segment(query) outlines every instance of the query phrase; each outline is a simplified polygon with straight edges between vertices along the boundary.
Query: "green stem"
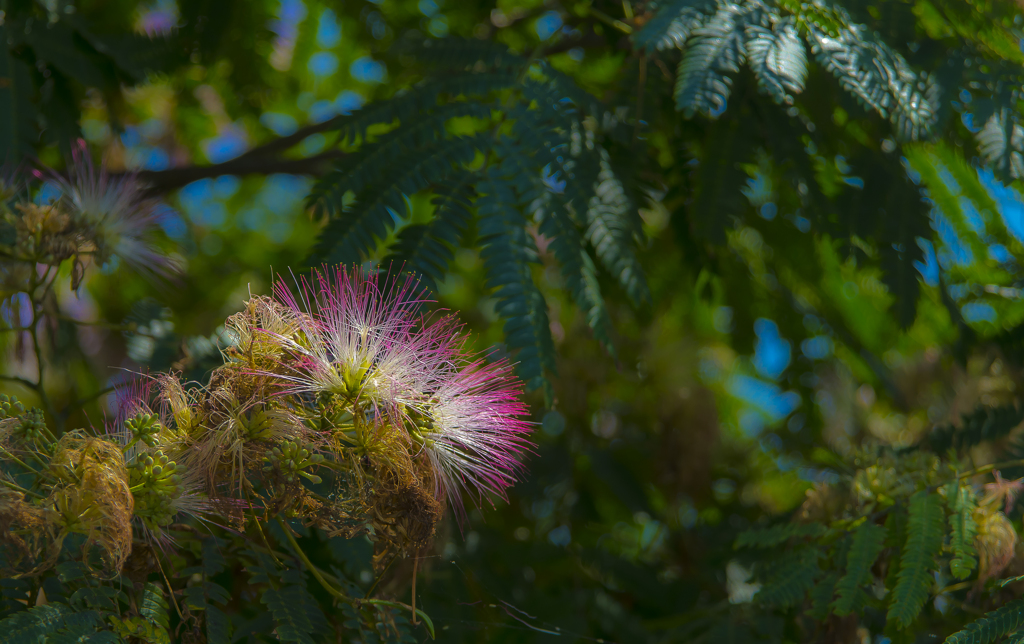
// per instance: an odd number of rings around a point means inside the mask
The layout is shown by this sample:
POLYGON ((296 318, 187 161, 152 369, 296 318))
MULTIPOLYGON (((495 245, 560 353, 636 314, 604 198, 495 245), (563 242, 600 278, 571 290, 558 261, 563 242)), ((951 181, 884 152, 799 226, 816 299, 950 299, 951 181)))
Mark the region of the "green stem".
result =
POLYGON ((38 498, 45 498, 44 496, 38 493, 28 489, 22 487, 12 482, 0 479, 0 484, 4 485, 10 488, 23 493, 34 496, 38 498))
POLYGON ((979 467, 958 475, 956 480, 960 480, 983 474, 989 473, 993 471, 1007 467, 1019 466, 1024 465, 1024 459, 1018 459, 999 463, 995 463, 979 467))
POLYGON ((42 473, 34 468, 28 465, 13 454, 2 447, 0 447, 0 450, 4 455, 23 467, 38 476, 42 476, 42 473))
POLYGON ((284 520, 278 517, 276 519, 283 531, 289 544, 293 549, 297 555, 325 590, 334 597, 349 604, 353 604, 354 600, 329 584, 320 571, 309 559, 297 542, 291 532, 290 528, 284 520))
POLYGON ((599 10, 592 7, 588 7, 588 12, 600 21, 616 29, 625 34, 631 34, 633 31, 632 27, 621 21, 610 16, 599 10))
POLYGON ((435 630, 431 619, 425 612, 419 609, 413 609, 410 605, 395 601, 373 599, 361 600, 362 603, 388 606, 398 608, 403 608, 412 611, 415 616, 421 617, 432 639, 435 639, 435 630))

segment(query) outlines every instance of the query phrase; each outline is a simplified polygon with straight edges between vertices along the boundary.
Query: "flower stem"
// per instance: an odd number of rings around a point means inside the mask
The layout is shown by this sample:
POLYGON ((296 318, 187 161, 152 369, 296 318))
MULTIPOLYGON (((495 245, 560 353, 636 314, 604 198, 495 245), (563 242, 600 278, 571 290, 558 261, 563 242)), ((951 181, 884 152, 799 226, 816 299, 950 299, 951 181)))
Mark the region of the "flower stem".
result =
POLYGON ((277 517, 276 519, 282 529, 289 544, 296 554, 326 591, 334 597, 351 605, 355 601, 328 583, 319 570, 309 559, 297 542, 291 532, 291 529, 283 519, 277 517))

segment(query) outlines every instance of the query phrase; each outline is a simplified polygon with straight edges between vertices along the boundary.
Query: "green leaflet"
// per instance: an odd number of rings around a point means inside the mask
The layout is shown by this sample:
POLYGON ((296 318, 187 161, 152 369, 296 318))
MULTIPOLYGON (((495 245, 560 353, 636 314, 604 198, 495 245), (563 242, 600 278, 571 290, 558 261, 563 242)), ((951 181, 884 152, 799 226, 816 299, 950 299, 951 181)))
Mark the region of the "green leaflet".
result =
MULTIPOLYGON (((1024 599, 1018 599, 1008 603, 996 610, 990 612, 981 618, 970 623, 963 629, 951 635, 945 640, 943 644, 987 644, 1024 626, 1024 599)), ((1020 641, 1019 638, 1012 641, 1020 641)))
POLYGON ((833 606, 836 615, 846 615, 859 609, 863 593, 862 587, 870 581, 872 566, 884 547, 887 531, 884 527, 866 520, 854 532, 851 545, 847 554, 846 573, 838 583, 836 589, 838 596, 833 606))
POLYGON ((946 501, 952 513, 949 517, 951 529, 951 538, 950 545, 954 555, 950 562, 950 572, 956 578, 962 580, 969 577, 977 564, 974 542, 977 527, 973 517, 973 512, 976 507, 974 490, 968 485, 961 485, 952 482, 948 487, 946 501))
POLYGON ((443 278, 465 231, 474 217, 472 212, 474 192, 470 183, 474 176, 466 172, 462 177, 440 182, 433 190, 435 196, 432 201, 434 208, 433 218, 428 224, 412 224, 402 229, 389 255, 382 263, 386 266, 390 263, 399 263, 407 270, 413 271, 423 277, 429 287, 434 288, 443 278))
MULTIPOLYGON (((505 144, 500 147, 502 155, 501 167, 506 179, 516 178, 515 185, 521 204, 534 214, 534 219, 539 221, 539 232, 551 240, 551 248, 558 262, 567 287, 596 338, 613 357, 615 352, 611 337, 611 321, 597 279, 596 267, 587 250, 573 215, 575 210, 573 204, 585 201, 581 195, 593 194, 576 177, 568 176, 563 194, 545 188, 533 170, 533 163, 522 145, 505 144), (566 192, 575 198, 567 202, 564 198, 566 192)), ((548 159, 542 152, 538 154, 541 164, 548 159)))
MULTIPOLYGON (((278 568, 278 563, 267 554, 249 550, 243 553, 251 557, 256 563, 247 567, 250 584, 265 584, 269 586, 261 593, 260 602, 267 606, 270 617, 272 617, 276 635, 279 641, 300 644, 315 644, 313 633, 330 633, 330 625, 320 608, 318 601, 306 588, 306 575, 291 561, 283 570, 278 568)), ((211 623, 209 614, 207 627, 219 636, 226 635, 229 630, 220 615, 215 614, 211 623)), ((255 624, 249 623, 250 629, 255 624)))
POLYGON ((611 336, 612 324, 597 279, 596 268, 592 259, 584 246, 580 235, 566 210, 555 206, 546 213, 539 229, 541 233, 552 239, 551 246, 560 265, 562 275, 577 305, 583 313, 588 325, 594 333, 595 337, 611 356, 615 357, 615 349, 611 336))
POLYGON ((642 306, 651 300, 643 270, 635 251, 635 239, 641 235, 636 208, 630 201, 621 182, 615 173, 605 151, 600 149, 600 167, 594 196, 590 200, 586 213, 586 236, 594 248, 598 259, 609 272, 614 275, 635 306, 642 306))
POLYGON ((833 570, 826 573, 814 586, 810 593, 811 607, 808 613, 816 619, 822 620, 826 620, 831 613, 832 609, 831 606, 837 583, 841 577, 838 571, 833 570))
POLYGON ((987 248, 972 228, 960 204, 959 198, 951 192, 947 184, 940 176, 940 164, 937 159, 920 147, 906 146, 903 151, 912 168, 920 174, 922 184, 928 189, 929 196, 935 204, 952 224, 963 243, 968 244, 974 257, 982 260, 987 257, 987 248))
POLYGON ((1016 92, 1011 96, 1001 92, 998 97, 1002 102, 997 110, 987 119, 977 137, 980 152, 997 177, 1006 182, 1024 176, 1024 127, 1019 122, 1020 116, 1013 107, 1017 99, 1016 92))
POLYGON ((944 515, 940 496, 923 490, 914 494, 910 499, 906 541, 902 553, 897 583, 893 591, 887 618, 902 628, 909 626, 917 616, 928 598, 933 579, 931 573, 937 569, 936 558, 941 551, 944 534, 944 515))
POLYGON ((208 644, 229 644, 231 641, 231 635, 232 631, 230 621, 226 614, 218 608, 212 606, 207 608, 205 613, 206 625, 206 631, 208 644))
POLYGON ((887 166, 890 176, 882 178, 882 167, 876 167, 866 173, 866 189, 887 184, 888 192, 885 199, 878 204, 877 216, 881 218, 882 232, 880 236, 879 251, 883 273, 882 280, 894 299, 892 310, 901 328, 908 329, 916 319, 917 305, 921 289, 919 275, 913 261, 922 258, 922 251, 916 240, 921 236, 930 234, 928 211, 921 199, 919 188, 903 176, 892 176, 894 166, 887 166), (895 217, 887 213, 899 213, 895 217))
POLYGON ((365 145, 356 153, 338 163, 335 168, 317 181, 307 199, 308 204, 321 213, 332 216, 343 212, 343 196, 350 191, 359 199, 366 193, 374 194, 383 188, 397 183, 394 179, 395 167, 416 167, 421 156, 427 156, 434 147, 443 151, 448 146, 456 147, 465 141, 465 137, 449 138, 444 127, 453 118, 464 116, 488 117, 490 113, 490 107, 480 104, 463 102, 442 106, 429 115, 380 137, 377 141, 365 145))
POLYGON ((884 43, 875 40, 859 25, 855 25, 841 8, 833 7, 833 12, 838 19, 839 33, 835 35, 812 24, 808 25, 812 49, 819 63, 838 80, 841 86, 867 108, 890 120, 895 126, 900 139, 915 140, 926 138, 934 127, 938 110, 938 86, 931 79, 918 77, 903 57, 884 43))
POLYGON ((140 615, 156 625, 164 629, 169 628, 168 604, 165 598, 161 587, 153 583, 147 583, 144 588, 143 593, 143 598, 139 609, 140 615))
POLYGON ((315 599, 303 585, 290 585, 279 589, 271 588, 263 593, 261 600, 268 608, 273 616, 276 626, 275 632, 280 642, 293 642, 299 644, 315 644, 312 634, 318 632, 326 632, 330 628, 315 599))
POLYGON ((715 244, 724 244, 726 240, 726 230, 732 226, 732 218, 739 217, 749 209, 749 202, 737 188, 747 182, 748 176, 738 165, 753 158, 755 136, 748 123, 734 119, 722 119, 708 125, 701 153, 700 163, 694 171, 694 184, 695 194, 688 212, 698 236, 715 244))
POLYGON ((699 27, 714 9, 715 3, 711 0, 676 0, 659 3, 657 14, 644 24, 643 28, 633 34, 632 39, 637 49, 645 49, 649 51, 666 49, 672 47, 681 49, 693 31, 699 27))
POLYGON ((942 141, 938 141, 930 147, 931 151, 943 165, 957 183, 962 194, 970 200, 983 218, 994 217, 999 211, 998 206, 986 187, 981 183, 977 170, 970 165, 962 153, 958 153, 954 147, 942 141))
POLYGON ((825 533, 825 527, 817 523, 802 524, 794 523, 785 523, 768 528, 747 530, 739 534, 734 545, 735 549, 748 548, 769 548, 779 545, 791 538, 818 537, 825 533))
POLYGON ((496 310, 506 321, 504 329, 509 349, 519 349, 516 370, 530 388, 544 387, 547 396, 551 395, 550 385, 545 376, 545 372, 555 373, 554 347, 549 324, 546 301, 533 280, 531 267, 536 261, 536 250, 525 229, 526 220, 515 205, 519 200, 495 169, 488 172, 482 186, 484 193, 477 201, 479 213, 479 232, 484 245, 481 253, 487 273, 487 285, 495 290, 496 310))
POLYGON ((732 84, 732 75, 738 73, 741 65, 745 61, 744 29, 747 12, 735 4, 727 3, 719 6, 718 11, 691 35, 678 68, 675 89, 676 108, 689 117, 697 113, 715 117, 725 110, 732 84))
POLYGON ((791 104, 793 100, 792 95, 803 92, 807 71, 807 65, 805 45, 800 37, 792 18, 775 20, 771 29, 759 24, 751 24, 746 27, 746 46, 749 63, 757 78, 759 86, 779 104, 791 104))
MULTIPOLYGON (((313 253, 312 263, 358 262, 376 246, 376 241, 385 239, 396 223, 392 212, 403 212, 405 208, 405 196, 422 190, 433 182, 442 180, 452 172, 456 166, 471 161, 482 141, 481 135, 444 141, 406 157, 405 162, 393 167, 387 175, 387 181, 367 193, 365 200, 359 201, 349 211, 333 218, 323 230, 313 253)), ((332 191, 338 197, 331 207, 340 207, 342 190, 337 188, 332 191)))
POLYGON ((787 607, 801 603, 808 591, 815 587, 815 582, 820 573, 818 561, 822 551, 814 547, 804 547, 784 554, 770 563, 762 587, 755 596, 756 601, 764 605, 774 607, 787 607))
MULTIPOLYGON (((781 17, 775 5, 760 1, 711 3, 698 0, 681 0, 667 3, 632 37, 637 47, 650 51, 677 47, 685 52, 677 70, 675 93, 676 108, 689 118, 698 112, 714 118, 725 110, 734 77, 744 62, 749 62, 762 89, 780 103, 789 103, 802 90, 806 71, 806 54, 802 34, 809 41, 820 65, 839 80, 841 87, 868 108, 891 120, 900 138, 914 141, 930 136, 938 117, 941 88, 933 77, 915 74, 903 57, 886 44, 873 39, 863 25, 854 24, 843 8, 833 5, 816 9, 808 4, 785 6, 797 16, 781 17)), ((1024 141, 1024 130, 1018 135, 1004 128, 990 137, 979 139, 993 150, 991 157, 1006 158, 1005 150, 1024 141)))
POLYGON ((69 606, 59 603, 51 603, 16 613, 0 621, 0 633, 3 633, 5 644, 36 644, 49 635, 65 627, 65 618, 73 612, 69 606))

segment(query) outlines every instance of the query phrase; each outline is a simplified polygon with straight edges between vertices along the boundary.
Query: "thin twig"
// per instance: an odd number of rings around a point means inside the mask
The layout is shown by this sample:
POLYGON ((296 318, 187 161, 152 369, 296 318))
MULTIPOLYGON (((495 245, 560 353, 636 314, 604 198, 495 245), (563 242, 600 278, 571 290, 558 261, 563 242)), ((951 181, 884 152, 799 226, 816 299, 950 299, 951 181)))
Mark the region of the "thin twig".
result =
POLYGON ((411 599, 412 615, 412 625, 418 625, 416 614, 416 587, 418 568, 418 562, 419 558, 418 555, 414 557, 414 564, 412 582, 412 595, 411 599))
POLYGON ((36 391, 38 387, 37 383, 31 381, 17 376, 0 375, 0 380, 12 382, 19 384, 33 391, 36 391))
POLYGON ((297 542, 291 532, 291 529, 283 519, 277 517, 276 519, 283 531, 287 540, 297 555, 325 590, 334 597, 349 604, 353 604, 354 600, 329 584, 319 570, 309 559, 297 542))

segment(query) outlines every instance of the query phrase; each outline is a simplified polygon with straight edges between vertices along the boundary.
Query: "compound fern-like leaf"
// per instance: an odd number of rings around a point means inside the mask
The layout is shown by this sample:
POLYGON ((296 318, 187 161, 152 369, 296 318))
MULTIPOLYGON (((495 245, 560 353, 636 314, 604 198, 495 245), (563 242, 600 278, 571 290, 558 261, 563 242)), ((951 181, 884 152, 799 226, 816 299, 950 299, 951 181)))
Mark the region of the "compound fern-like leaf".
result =
POLYGON ((807 71, 806 51, 792 18, 787 18, 776 21, 772 28, 759 24, 751 24, 746 27, 746 47, 748 61, 758 80, 759 86, 779 104, 789 104, 793 102, 792 95, 803 92, 807 71))
POLYGON ((920 176, 921 183, 927 188, 929 197, 954 227, 960 240, 969 246, 974 257, 981 259, 987 257, 987 248, 972 228, 962 207, 958 196, 953 193, 940 173, 947 169, 937 159, 921 147, 912 145, 904 146, 904 154, 912 167, 920 176))
POLYGON ((933 452, 941 454, 952 448, 961 451, 969 449, 983 442, 997 439, 1006 436, 1024 421, 1024 408, 1018 408, 1014 403, 993 408, 982 406, 962 416, 960 427, 950 424, 935 427, 921 444, 933 452))
POLYGON ((974 542, 977 526, 972 514, 976 508, 975 495, 972 487, 955 483, 951 483, 948 489, 946 500, 951 512, 949 519, 951 530, 950 546, 954 555, 950 562, 950 571, 953 577, 962 580, 969 577, 977 564, 974 542))
POLYGON ((152 583, 147 583, 144 588, 143 593, 143 598, 139 608, 140 615, 152 623, 166 629, 169 627, 168 604, 164 596, 162 588, 156 584, 152 583))
POLYGON ((336 117, 332 122, 332 129, 338 133, 340 140, 353 144, 366 139, 367 130, 372 126, 400 121, 403 125, 412 123, 439 108, 438 100, 442 95, 451 99, 462 96, 477 97, 514 86, 517 82, 517 74, 505 71, 489 71, 473 74, 459 74, 430 79, 387 100, 374 102, 347 116, 336 117))
POLYGON ((280 589, 270 588, 263 593, 261 600, 270 610, 276 625, 275 631, 279 641, 300 644, 315 644, 314 633, 323 632, 327 629, 327 620, 320 611, 315 598, 301 585, 290 585, 280 589))
MULTIPOLYGON (((371 144, 367 144, 355 154, 337 164, 335 168, 317 181, 306 202, 321 214, 334 215, 342 210, 344 195, 349 192, 359 195, 370 190, 377 192, 384 186, 397 184, 394 178, 396 169, 419 167, 421 159, 435 153, 444 155, 449 143, 456 149, 470 137, 446 139, 445 126, 452 118, 465 116, 488 117, 490 112, 489 106, 466 102, 446 105, 410 124, 390 132, 371 144)), ((435 159, 434 163, 440 163, 442 159, 435 159)))
POLYGON ((484 194, 477 200, 479 223, 479 233, 484 246, 481 253, 486 271, 488 287, 495 289, 496 311, 505 321, 504 330, 506 341, 510 349, 517 350, 517 371, 530 389, 543 388, 547 396, 551 396, 550 384, 545 374, 555 372, 554 348, 547 312, 547 303, 532 277, 531 265, 537 261, 535 246, 526 229, 527 221, 516 206, 519 200, 498 171, 491 168, 480 186, 484 194))
POLYGON ((73 612, 69 606, 61 603, 50 603, 16 613, 0 621, 0 631, 3 635, 5 643, 14 644, 37 644, 50 634, 55 633, 65 626, 65 617, 73 612))
POLYGON ((594 247, 598 260, 620 283, 633 303, 638 306, 649 302, 650 296, 645 276, 635 251, 635 241, 640 235, 639 217, 635 205, 631 203, 606 154, 602 148, 600 160, 600 170, 594 196, 590 200, 586 212, 586 237, 594 247))
POLYGON ((405 211, 405 196, 415 193, 447 177, 457 166, 470 162, 482 143, 481 136, 469 136, 441 142, 425 149, 418 150, 416 155, 407 155, 406 161, 389 171, 386 182, 367 191, 363 201, 358 201, 349 211, 332 218, 322 231, 313 254, 314 262, 358 262, 376 246, 375 238, 383 241, 395 225, 394 213, 405 211))
POLYGON ((678 67, 675 90, 676 108, 689 117, 698 112, 715 117, 723 112, 731 91, 732 81, 731 75, 737 73, 746 56, 745 41, 743 34, 746 14, 736 5, 730 3, 721 6, 715 14, 694 32, 687 42, 683 57, 678 67))
POLYGON ((838 596, 834 604, 834 613, 841 616, 859 609, 863 596, 862 587, 871 580, 871 568, 883 549, 887 532, 885 528, 869 521, 864 521, 854 533, 847 555, 846 572, 837 584, 836 589, 838 596))
POLYGON ((910 499, 907 537, 901 557, 897 583, 893 591, 887 619, 894 622, 901 628, 905 628, 911 624, 920 612, 929 595, 929 591, 933 582, 932 572, 937 569, 936 558, 941 551, 943 539, 944 516, 941 499, 938 495, 923 490, 914 494, 910 499))
POLYGON ((844 14, 839 12, 844 24, 836 37, 811 23, 809 27, 813 50, 819 63, 839 80, 840 85, 867 108, 891 120, 901 138, 915 140, 927 136, 936 122, 938 110, 936 103, 938 88, 932 79, 918 76, 910 67, 904 58, 883 43, 874 40, 863 25, 849 23, 844 14))
POLYGON ((1024 627, 1024 599, 1016 599, 972 622, 963 629, 951 635, 945 640, 943 644, 988 644, 1005 635, 1024 627))
POLYGON ((714 11, 715 3, 711 0, 676 0, 672 2, 662 3, 654 17, 633 35, 634 44, 639 49, 650 51, 674 48, 682 49, 690 36, 707 18, 710 13, 714 11))
POLYGON ((986 163, 1001 180, 1007 181, 1024 176, 1024 128, 1019 122, 1019 114, 1011 107, 1002 107, 991 115, 977 134, 979 149, 986 163))
POLYGON ((597 281, 596 267, 584 245, 582 237, 565 209, 556 205, 545 212, 539 228, 540 233, 551 239, 551 247, 560 265, 563 277, 569 290, 597 339, 611 356, 615 356, 615 349, 611 337, 611 320, 597 281))
POLYGON ((473 217, 472 208, 473 190, 470 184, 471 176, 467 175, 460 179, 441 181, 434 189, 433 203, 434 207, 433 219, 428 223, 410 225, 400 231, 398 239, 384 263, 400 263, 404 269, 418 274, 425 280, 428 287, 436 289, 454 256, 454 251, 473 217))
POLYGON ((970 200, 979 213, 998 213, 999 209, 990 192, 981 182, 977 171, 964 156, 963 151, 959 151, 953 146, 940 140, 931 146, 930 150, 942 164, 956 182, 962 194, 970 200))
POLYGON ((764 605, 774 607, 786 607, 796 605, 803 600, 807 592, 813 588, 820 572, 818 561, 821 553, 817 548, 805 547, 785 554, 769 565, 765 581, 755 597, 758 602, 764 605))
POLYGON ((821 536, 826 530, 821 524, 815 523, 802 524, 798 523, 784 523, 767 528, 747 530, 739 534, 734 545, 735 549, 748 548, 770 548, 783 543, 791 538, 801 538, 821 536))

